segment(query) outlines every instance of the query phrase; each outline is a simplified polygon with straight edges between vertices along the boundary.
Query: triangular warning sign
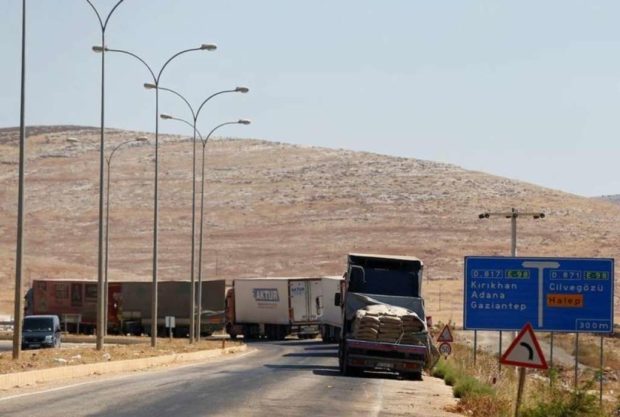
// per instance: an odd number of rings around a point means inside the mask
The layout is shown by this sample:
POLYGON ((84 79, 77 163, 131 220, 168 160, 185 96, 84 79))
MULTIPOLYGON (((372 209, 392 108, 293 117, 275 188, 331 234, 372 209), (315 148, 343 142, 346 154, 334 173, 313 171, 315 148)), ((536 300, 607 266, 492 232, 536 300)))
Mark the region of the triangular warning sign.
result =
POLYGON ((448 325, 445 325, 442 331, 437 339, 438 342, 453 342, 454 340, 450 329, 448 325))
POLYGON ((513 341, 501 358, 500 363, 508 365, 541 369, 549 369, 544 356, 530 323, 527 323, 522 329, 518 335, 513 341))

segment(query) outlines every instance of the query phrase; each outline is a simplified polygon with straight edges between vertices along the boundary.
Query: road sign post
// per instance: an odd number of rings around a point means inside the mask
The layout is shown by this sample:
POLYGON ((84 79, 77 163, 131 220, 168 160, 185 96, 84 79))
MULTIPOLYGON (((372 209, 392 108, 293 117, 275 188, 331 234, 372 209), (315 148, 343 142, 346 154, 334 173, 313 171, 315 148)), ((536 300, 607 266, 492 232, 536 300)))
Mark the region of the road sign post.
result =
POLYGON ((541 348, 538 342, 532 327, 528 322, 521 330, 517 336, 500 359, 500 363, 520 367, 519 372, 519 379, 516 404, 515 405, 515 417, 518 417, 524 389, 526 368, 545 369, 549 369, 541 348))

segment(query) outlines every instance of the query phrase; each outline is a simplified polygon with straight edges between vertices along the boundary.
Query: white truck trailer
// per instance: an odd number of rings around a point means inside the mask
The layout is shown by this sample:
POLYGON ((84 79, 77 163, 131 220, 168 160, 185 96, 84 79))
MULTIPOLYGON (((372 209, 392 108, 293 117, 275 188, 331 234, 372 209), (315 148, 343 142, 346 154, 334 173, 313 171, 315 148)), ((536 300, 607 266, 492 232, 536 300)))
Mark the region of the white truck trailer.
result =
MULTIPOLYGON (((301 338, 313 337, 319 334, 319 328, 325 308, 323 278, 319 277, 279 277, 277 278, 241 278, 233 280, 233 287, 228 291, 226 299, 226 315, 227 319, 226 330, 233 338, 240 334, 247 338, 258 338, 263 337, 271 339, 280 340, 291 334, 296 334, 301 338)), ((335 294, 329 293, 328 300, 333 300, 335 294)))
POLYGON ((342 324, 342 315, 341 308, 334 303, 335 298, 335 294, 340 294, 343 290, 344 278, 340 276, 329 276, 321 278, 323 293, 324 304, 323 307, 323 313, 321 317, 320 332, 323 342, 330 343, 340 341, 340 336, 342 324))

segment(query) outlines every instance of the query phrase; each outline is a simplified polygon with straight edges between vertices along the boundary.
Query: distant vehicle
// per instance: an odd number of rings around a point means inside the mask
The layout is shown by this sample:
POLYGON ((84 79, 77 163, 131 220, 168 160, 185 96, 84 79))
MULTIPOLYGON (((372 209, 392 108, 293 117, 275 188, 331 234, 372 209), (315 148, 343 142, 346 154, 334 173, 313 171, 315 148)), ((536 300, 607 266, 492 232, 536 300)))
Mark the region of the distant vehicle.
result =
POLYGON ((59 318, 55 315, 31 315, 24 318, 23 323, 21 349, 38 348, 56 348, 61 346, 61 331, 59 318))
MULTIPOLYGON (((93 333, 96 326, 97 286, 96 281, 76 280, 35 279, 26 295, 26 314, 55 314, 60 318, 62 326, 70 332, 93 333)), ((108 286, 107 326, 110 333, 131 334, 149 334, 151 330, 151 282, 124 281, 126 282, 110 282, 108 286)), ((158 286, 158 317, 157 322, 158 334, 165 335, 165 316, 174 316, 176 325, 174 335, 178 337, 189 335, 190 311, 190 295, 191 285, 189 281, 159 281, 158 286)), ((208 335, 217 330, 223 329, 225 322, 224 316, 225 280, 203 281, 202 292, 202 307, 196 310, 196 314, 201 313, 201 334, 208 335)))
POLYGON ((339 363, 341 372, 346 375, 354 375, 366 371, 376 371, 397 372, 403 376, 415 379, 422 379, 422 369, 432 367, 439 357, 428 333, 423 299, 421 293, 423 262, 413 257, 379 255, 349 254, 345 282, 345 291, 335 296, 334 304, 341 306, 343 324, 339 346, 339 363), (389 314, 367 314, 367 328, 362 324, 367 312, 382 310, 401 312, 401 316, 389 314), (409 321, 415 330, 405 331, 405 318, 409 321))
POLYGON ((316 337, 320 332, 320 327, 325 309, 324 298, 333 299, 334 292, 324 293, 323 280, 341 280, 341 278, 301 277, 281 277, 277 278, 241 278, 233 280, 233 287, 227 292, 226 303, 226 331, 233 338, 241 334, 246 338, 266 338, 274 340, 281 340, 291 334, 296 334, 300 338, 316 337))

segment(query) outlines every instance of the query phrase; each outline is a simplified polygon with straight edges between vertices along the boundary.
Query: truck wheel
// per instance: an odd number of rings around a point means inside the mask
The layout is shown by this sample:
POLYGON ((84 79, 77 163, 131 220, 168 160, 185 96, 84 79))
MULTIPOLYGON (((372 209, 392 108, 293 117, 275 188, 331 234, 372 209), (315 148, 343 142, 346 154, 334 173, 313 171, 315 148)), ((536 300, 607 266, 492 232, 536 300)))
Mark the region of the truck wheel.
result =
POLYGON ((417 372, 412 372, 403 374, 403 377, 410 380, 417 381, 422 381, 423 379, 421 370, 417 372))
POLYGON ((348 366, 348 354, 345 350, 344 356, 342 362, 342 373, 346 376, 358 376, 361 374, 361 370, 357 368, 348 366))

